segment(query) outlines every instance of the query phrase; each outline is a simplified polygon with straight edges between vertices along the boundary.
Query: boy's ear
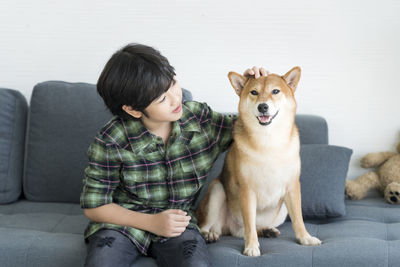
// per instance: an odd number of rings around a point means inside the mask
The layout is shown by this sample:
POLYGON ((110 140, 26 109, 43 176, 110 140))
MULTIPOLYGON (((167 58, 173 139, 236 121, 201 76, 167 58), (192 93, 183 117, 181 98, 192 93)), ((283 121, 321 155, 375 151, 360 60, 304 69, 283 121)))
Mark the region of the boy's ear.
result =
POLYGON ((242 76, 242 75, 235 72, 229 72, 228 75, 230 82, 233 87, 238 95, 240 96, 240 94, 244 86, 248 79, 247 77, 242 76))
POLYGON ((297 66, 293 68, 283 76, 282 77, 293 91, 293 92, 296 91, 297 86, 300 79, 301 73, 301 68, 298 66, 297 66))
POLYGON ((134 117, 138 119, 142 116, 143 113, 139 111, 134 110, 131 106, 123 105, 122 108, 125 112, 134 117))

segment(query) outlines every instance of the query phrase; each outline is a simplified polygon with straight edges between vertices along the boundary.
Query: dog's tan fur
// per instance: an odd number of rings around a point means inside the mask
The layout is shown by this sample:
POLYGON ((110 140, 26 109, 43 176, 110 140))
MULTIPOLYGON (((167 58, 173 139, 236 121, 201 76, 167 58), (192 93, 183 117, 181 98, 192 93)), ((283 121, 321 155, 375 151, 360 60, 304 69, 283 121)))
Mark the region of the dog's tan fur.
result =
POLYGON ((240 97, 238 118, 234 126, 233 137, 234 141, 227 154, 222 172, 218 178, 212 182, 205 197, 197 210, 197 215, 202 233, 209 242, 217 241, 221 234, 229 234, 239 237, 244 237, 245 243, 244 254, 250 256, 260 256, 258 236, 277 236, 280 232, 275 228, 283 223, 289 212, 297 240, 304 245, 318 245, 322 242, 309 234, 304 225, 301 208, 300 181, 299 133, 295 123, 296 103, 294 94, 300 78, 301 68, 295 67, 283 76, 272 74, 257 79, 245 77, 234 72, 228 74, 230 81, 236 92, 240 97), (271 117, 269 125, 262 125, 268 117, 258 117, 261 113, 259 105, 264 103, 268 105, 268 112, 264 114, 271 117))

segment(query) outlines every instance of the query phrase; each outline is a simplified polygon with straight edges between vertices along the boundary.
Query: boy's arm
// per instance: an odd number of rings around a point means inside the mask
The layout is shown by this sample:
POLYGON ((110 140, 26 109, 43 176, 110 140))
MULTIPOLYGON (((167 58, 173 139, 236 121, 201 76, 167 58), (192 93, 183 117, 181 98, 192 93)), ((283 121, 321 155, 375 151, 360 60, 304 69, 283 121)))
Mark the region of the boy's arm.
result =
POLYGON ((210 133, 212 137, 218 143, 221 153, 228 149, 233 140, 232 137, 232 132, 234 123, 237 119, 237 115, 235 114, 220 113, 212 110, 208 105, 204 103, 206 110, 205 114, 206 114, 205 119, 210 121, 210 133))
POLYGON ((113 193, 115 189, 120 183, 120 176, 121 162, 118 149, 115 144, 108 144, 102 140, 100 136, 97 136, 89 148, 88 152, 89 160, 89 166, 85 170, 85 175, 84 184, 80 200, 84 213, 91 221, 121 225, 135 228, 151 232, 161 236, 172 237, 180 235, 186 228, 190 220, 190 216, 186 216, 186 212, 179 210, 169 210, 156 214, 147 214, 129 210, 113 202, 113 193))
POLYGON ((84 215, 92 221, 97 222, 114 224, 118 225, 122 225, 139 229, 149 231, 151 232, 151 227, 149 223, 152 219, 153 215, 132 211, 122 207, 114 203, 110 203, 99 207, 93 208, 84 209, 84 215))
POLYGON ((129 210, 112 202, 111 204, 104 205, 96 208, 84 209, 84 213, 91 221, 108 223, 126 226, 151 232, 157 235, 167 237, 174 237, 178 236, 183 232, 184 232, 190 220, 190 216, 186 216, 187 213, 181 210, 173 209, 168 210, 155 214, 148 214, 129 210))
POLYGON ((114 191, 120 183, 120 171, 122 163, 119 157, 118 148, 115 144, 109 144, 102 140, 102 135, 97 135, 89 148, 87 153, 89 160, 89 165, 85 170, 85 178, 83 181, 83 187, 80 198, 80 204, 83 209, 90 209, 99 207, 108 204, 113 203, 113 195, 114 191))

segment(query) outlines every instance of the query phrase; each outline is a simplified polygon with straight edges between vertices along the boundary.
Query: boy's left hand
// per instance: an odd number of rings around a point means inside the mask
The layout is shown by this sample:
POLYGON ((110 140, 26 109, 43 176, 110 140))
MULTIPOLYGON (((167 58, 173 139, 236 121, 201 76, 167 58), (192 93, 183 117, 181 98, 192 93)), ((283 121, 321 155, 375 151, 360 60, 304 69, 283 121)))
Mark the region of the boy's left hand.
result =
POLYGON ((267 70, 266 70, 262 67, 253 66, 253 68, 249 69, 246 70, 243 75, 246 77, 249 77, 254 76, 256 79, 262 76, 267 76, 271 73, 267 70))

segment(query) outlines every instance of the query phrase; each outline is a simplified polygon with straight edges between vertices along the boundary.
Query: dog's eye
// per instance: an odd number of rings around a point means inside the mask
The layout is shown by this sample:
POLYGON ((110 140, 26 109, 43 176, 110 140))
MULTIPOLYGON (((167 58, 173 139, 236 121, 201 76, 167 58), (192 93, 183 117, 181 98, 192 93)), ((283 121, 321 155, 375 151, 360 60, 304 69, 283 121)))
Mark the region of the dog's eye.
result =
POLYGON ((272 94, 276 94, 280 93, 280 90, 276 89, 274 89, 273 91, 272 89, 272 94))
POLYGON ((258 95, 258 92, 256 90, 252 90, 250 93, 253 95, 258 95))

